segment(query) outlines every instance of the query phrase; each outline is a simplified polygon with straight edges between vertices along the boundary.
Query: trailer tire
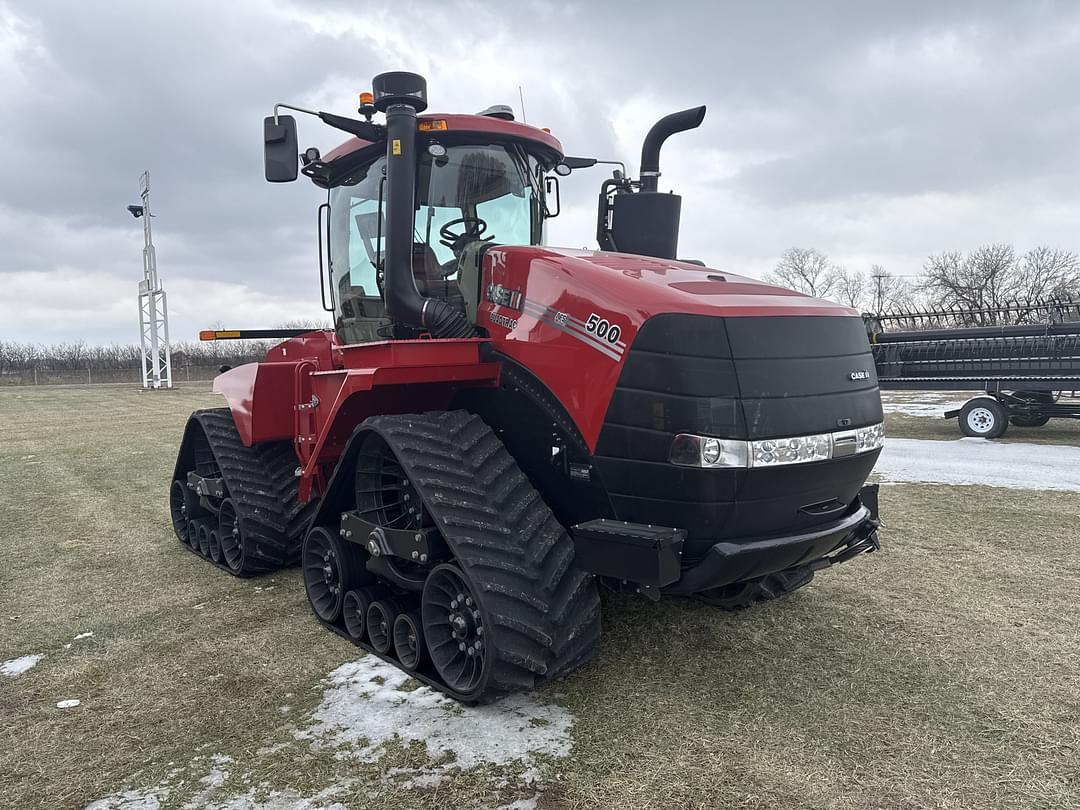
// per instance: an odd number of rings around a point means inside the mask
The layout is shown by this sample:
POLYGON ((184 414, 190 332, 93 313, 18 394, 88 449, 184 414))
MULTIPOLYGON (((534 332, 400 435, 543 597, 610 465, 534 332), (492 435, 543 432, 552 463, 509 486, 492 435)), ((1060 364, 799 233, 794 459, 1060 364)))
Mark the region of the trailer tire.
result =
POLYGON ((1007 410, 997 399, 987 396, 970 399, 962 408, 959 415, 959 427, 964 436, 990 439, 997 438, 1004 434, 1009 424, 1009 419, 1007 410))

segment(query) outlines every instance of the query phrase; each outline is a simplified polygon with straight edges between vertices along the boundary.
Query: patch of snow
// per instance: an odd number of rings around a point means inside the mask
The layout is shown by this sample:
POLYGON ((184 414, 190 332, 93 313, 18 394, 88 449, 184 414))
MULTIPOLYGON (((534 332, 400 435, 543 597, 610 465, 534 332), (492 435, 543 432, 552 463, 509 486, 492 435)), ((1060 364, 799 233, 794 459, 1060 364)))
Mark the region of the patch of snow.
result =
POLYGON ((231 757, 220 754, 215 754, 211 759, 211 770, 206 776, 202 777, 199 781, 210 789, 218 788, 222 786, 229 777, 229 771, 224 768, 234 761, 231 757))
POLYGON ((266 799, 258 800, 255 788, 242 795, 229 798, 223 801, 197 805, 202 810, 349 810, 345 805, 331 799, 343 789, 345 785, 337 785, 323 790, 311 797, 303 797, 298 792, 291 790, 269 792, 266 799))
POLYGON ((949 441, 887 438, 883 451, 874 469, 876 476, 886 482, 933 483, 960 485, 977 485, 1017 489, 1068 491, 1080 492, 1080 447, 1015 443, 1004 443, 975 438, 965 438, 949 441))
POLYGON ((85 810, 160 810, 162 802, 166 801, 170 793, 169 788, 162 785, 144 792, 136 791, 127 791, 97 800, 86 806, 85 810))
POLYGON ((95 633, 92 631, 89 631, 78 634, 74 638, 75 641, 93 637, 95 633))
POLYGON ((573 716, 560 706, 542 703, 531 695, 512 695, 493 704, 468 708, 424 685, 409 692, 400 689, 411 678, 404 672, 372 655, 343 665, 329 674, 327 681, 330 687, 311 716, 311 725, 293 733, 299 739, 310 740, 313 748, 348 745, 352 750, 345 754, 368 761, 378 760, 384 753, 384 744, 395 739, 406 745, 416 740, 425 743, 429 757, 437 760, 451 754, 456 758, 444 767, 466 769, 485 763, 504 765, 517 761, 530 766, 538 754, 561 758, 570 754, 573 716))
POLYGON ((37 654, 32 654, 4 661, 0 666, 0 674, 10 677, 15 677, 24 673, 33 667, 43 659, 45 655, 37 654))
POLYGON ((75 708, 81 705, 81 701, 78 699, 65 699, 56 703, 56 708, 61 709, 75 708))
POLYGON ((532 797, 527 799, 520 799, 515 801, 508 805, 500 805, 496 810, 535 810, 538 806, 538 800, 541 794, 537 794, 532 797))

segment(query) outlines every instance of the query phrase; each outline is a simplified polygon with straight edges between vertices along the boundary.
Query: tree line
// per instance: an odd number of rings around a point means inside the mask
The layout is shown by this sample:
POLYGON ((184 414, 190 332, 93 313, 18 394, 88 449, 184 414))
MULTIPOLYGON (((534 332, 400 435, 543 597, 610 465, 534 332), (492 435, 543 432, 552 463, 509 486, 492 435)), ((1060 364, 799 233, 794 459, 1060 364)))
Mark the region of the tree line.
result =
MULTIPOLYGON (((912 278, 895 275, 880 265, 873 265, 867 273, 853 270, 832 262, 827 255, 813 248, 792 247, 785 251, 766 280, 806 294, 837 301, 867 313, 882 314, 892 311, 937 309, 977 311, 1046 300, 1080 300, 1080 258, 1072 251, 1040 245, 1021 254, 1010 244, 994 243, 980 246, 969 252, 950 251, 929 255, 920 274, 912 278)), ((1022 306, 1017 317, 1023 318, 1022 306)))
MULTIPOLYGON (((141 368, 141 347, 137 344, 90 345, 81 340, 48 344, 29 342, 0 341, 0 374, 12 374, 37 371, 58 372, 127 370, 141 368)), ((263 359, 267 351, 281 341, 273 340, 227 340, 223 341, 181 341, 170 344, 173 369, 188 367, 212 368, 224 365, 234 366, 263 359)), ((329 324, 318 322, 294 321, 283 324, 278 328, 329 328, 329 324)))

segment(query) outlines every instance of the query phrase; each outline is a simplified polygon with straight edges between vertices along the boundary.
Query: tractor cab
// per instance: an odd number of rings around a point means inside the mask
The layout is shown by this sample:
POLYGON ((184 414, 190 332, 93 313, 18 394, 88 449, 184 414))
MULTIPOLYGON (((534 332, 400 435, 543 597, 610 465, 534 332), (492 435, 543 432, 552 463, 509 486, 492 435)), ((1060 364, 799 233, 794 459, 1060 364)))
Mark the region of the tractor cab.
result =
MULTIPOLYGON (((418 132, 416 155, 416 184, 411 246, 411 273, 418 292, 424 297, 443 300, 459 308, 463 303, 463 269, 469 279, 478 279, 478 261, 489 245, 541 245, 547 211, 544 195, 545 175, 555 158, 550 151, 532 148, 528 140, 493 136, 491 132, 443 131, 418 132)), ((344 343, 356 343, 409 335, 413 330, 391 322, 385 315, 384 290, 387 229, 386 210, 387 155, 384 149, 353 164, 332 174, 329 189, 329 280, 332 290, 336 329, 344 343)), ((468 126, 473 116, 453 116, 459 126, 468 126)), ((444 117, 440 125, 450 126, 444 117)))

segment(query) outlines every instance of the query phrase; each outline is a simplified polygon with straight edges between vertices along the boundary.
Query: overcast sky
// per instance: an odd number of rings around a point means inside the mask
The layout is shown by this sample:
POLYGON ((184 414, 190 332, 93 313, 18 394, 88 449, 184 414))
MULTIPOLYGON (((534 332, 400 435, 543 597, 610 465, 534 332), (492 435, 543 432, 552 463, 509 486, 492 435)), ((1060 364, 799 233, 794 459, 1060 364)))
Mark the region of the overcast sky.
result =
MULTIPOLYGON (((473 112, 495 103, 517 104, 521 84, 528 122, 550 127, 569 153, 621 159, 636 173, 642 135, 661 114, 701 103, 709 108, 702 128, 670 139, 661 158, 661 187, 684 195, 680 254, 735 272, 761 276, 788 246, 816 247, 853 270, 879 263, 898 274, 917 274, 927 253, 996 241, 1080 248, 1080 4, 1028 2, 617 3, 293 2, 56 2, 0 0, 0 340, 137 342, 137 283, 141 276, 142 227, 123 210, 138 199, 138 175, 151 169, 158 267, 169 295, 174 339, 189 338, 206 326, 261 327, 319 314, 314 220, 321 194, 308 182, 271 186, 262 179, 261 122, 276 100, 350 115, 374 73, 410 69, 427 76, 432 110, 473 112)), ((595 195, 604 174, 595 168, 562 181, 563 213, 549 228, 552 244, 594 247, 595 195)), ((301 144, 330 148, 342 138, 313 119, 300 120, 301 144)))

